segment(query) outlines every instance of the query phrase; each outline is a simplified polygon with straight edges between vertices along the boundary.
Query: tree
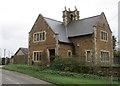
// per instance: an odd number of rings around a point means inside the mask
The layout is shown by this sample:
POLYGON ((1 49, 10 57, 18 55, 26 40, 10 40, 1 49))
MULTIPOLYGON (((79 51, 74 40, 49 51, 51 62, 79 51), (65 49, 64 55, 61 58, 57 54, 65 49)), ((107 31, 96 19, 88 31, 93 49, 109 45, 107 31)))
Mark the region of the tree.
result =
POLYGON ((117 43, 117 41, 115 36, 112 36, 113 44, 113 49, 115 50, 117 43))
POLYGON ((114 56, 116 57, 120 57, 120 50, 116 50, 115 52, 114 50, 114 56))

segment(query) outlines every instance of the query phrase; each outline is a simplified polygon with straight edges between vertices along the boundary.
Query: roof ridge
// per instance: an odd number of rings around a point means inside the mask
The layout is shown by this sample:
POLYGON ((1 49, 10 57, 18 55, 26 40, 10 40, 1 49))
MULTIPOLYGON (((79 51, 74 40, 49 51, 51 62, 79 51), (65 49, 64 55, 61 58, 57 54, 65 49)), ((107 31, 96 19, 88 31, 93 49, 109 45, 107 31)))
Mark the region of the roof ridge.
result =
POLYGON ((27 49, 29 48, 21 47, 19 48, 23 49, 27 49))
POLYGON ((42 17, 48 19, 55 21, 62 23, 63 22, 50 18, 46 17, 42 17))
POLYGON ((96 16, 89 17, 81 19, 79 21, 92 18, 97 17, 101 16, 100 15, 96 15, 96 16))

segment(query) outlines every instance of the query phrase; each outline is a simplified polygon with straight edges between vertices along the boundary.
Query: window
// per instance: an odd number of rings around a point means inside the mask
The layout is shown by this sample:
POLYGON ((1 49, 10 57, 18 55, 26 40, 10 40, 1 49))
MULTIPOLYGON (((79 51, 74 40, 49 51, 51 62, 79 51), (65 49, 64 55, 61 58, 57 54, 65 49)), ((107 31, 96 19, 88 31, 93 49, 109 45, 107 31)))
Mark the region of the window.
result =
POLYGON ((46 37, 44 36, 46 36, 45 31, 41 32, 34 33, 33 37, 34 36, 33 38, 35 39, 33 39, 35 43, 36 42, 44 41, 46 37))
POLYGON ((70 50, 69 49, 67 53, 70 58, 72 55, 72 51, 70 50))
POLYGON ((100 57, 101 55, 101 61, 108 61, 109 59, 109 52, 103 51, 101 51, 100 55, 101 53, 100 57))
POLYGON ((89 61, 87 62, 92 61, 92 54, 91 50, 87 50, 86 53, 86 61, 89 61))
POLYGON ((34 51, 33 54, 33 60, 36 61, 40 61, 42 57, 42 52, 40 51, 34 51))
POLYGON ((108 33, 104 31, 101 31, 101 40, 107 41, 108 39, 108 33))

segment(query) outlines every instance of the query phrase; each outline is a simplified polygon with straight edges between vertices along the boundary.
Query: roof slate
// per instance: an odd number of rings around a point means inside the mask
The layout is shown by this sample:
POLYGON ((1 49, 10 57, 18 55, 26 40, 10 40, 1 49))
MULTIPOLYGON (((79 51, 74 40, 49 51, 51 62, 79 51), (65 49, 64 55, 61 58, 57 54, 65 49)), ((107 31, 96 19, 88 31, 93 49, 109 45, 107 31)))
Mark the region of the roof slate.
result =
POLYGON ((63 23, 59 21, 52 19, 44 17, 44 19, 50 27, 54 32, 57 36, 58 34, 58 40, 62 42, 69 43, 71 43, 69 39, 67 38, 69 37, 82 36, 83 35, 92 34, 93 32, 93 26, 96 25, 97 22, 100 16, 101 15, 96 15, 98 16, 95 16, 79 20, 71 22, 71 24, 70 22, 66 28, 63 23))
POLYGON ((25 55, 29 54, 28 53, 28 48, 20 48, 25 55))
POLYGON ((82 19, 77 21, 71 22, 68 26, 68 37, 80 36, 83 35, 92 34, 93 32, 93 26, 95 26, 100 16, 99 14, 98 16, 96 16, 88 18, 82 19))
POLYGON ((16 55, 19 51, 20 50, 25 54, 23 55, 28 55, 28 48, 19 48, 15 54, 13 55, 16 55))
POLYGON ((64 24, 62 22, 58 21, 48 18, 45 18, 44 16, 45 21, 47 22, 50 27, 58 37, 59 41, 63 42, 70 43, 70 40, 68 38, 64 24))

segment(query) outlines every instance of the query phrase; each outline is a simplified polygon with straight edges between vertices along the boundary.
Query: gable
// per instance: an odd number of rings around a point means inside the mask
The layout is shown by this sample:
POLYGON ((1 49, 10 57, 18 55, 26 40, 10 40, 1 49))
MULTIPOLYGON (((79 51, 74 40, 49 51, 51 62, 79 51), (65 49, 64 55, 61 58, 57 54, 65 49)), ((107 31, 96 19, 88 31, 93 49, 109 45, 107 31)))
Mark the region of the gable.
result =
POLYGON ((19 50, 16 54, 17 55, 23 55, 25 54, 21 51, 23 50, 19 50))
POLYGON ((110 28, 109 24, 105 15, 103 11, 100 16, 98 23, 97 21, 98 26, 103 27, 107 27, 110 32, 112 33, 111 29, 110 28))
POLYGON ((37 23, 42 17, 42 16, 43 15, 39 14, 32 28, 29 33, 29 34, 35 30, 35 27, 37 23))
POLYGON ((27 55, 28 53, 28 48, 19 48, 15 54, 14 53, 14 57, 16 55, 27 55))
POLYGON ((49 22, 46 22, 45 18, 41 15, 39 15, 31 30, 29 34, 29 44, 32 45, 46 44, 52 44, 56 43, 56 37, 55 39, 56 35, 54 31, 52 30, 54 29, 50 29, 53 27, 49 27, 51 26, 47 23, 49 22), (34 37, 36 33, 42 33, 40 32, 45 32, 45 40, 36 42, 34 41, 34 37))

